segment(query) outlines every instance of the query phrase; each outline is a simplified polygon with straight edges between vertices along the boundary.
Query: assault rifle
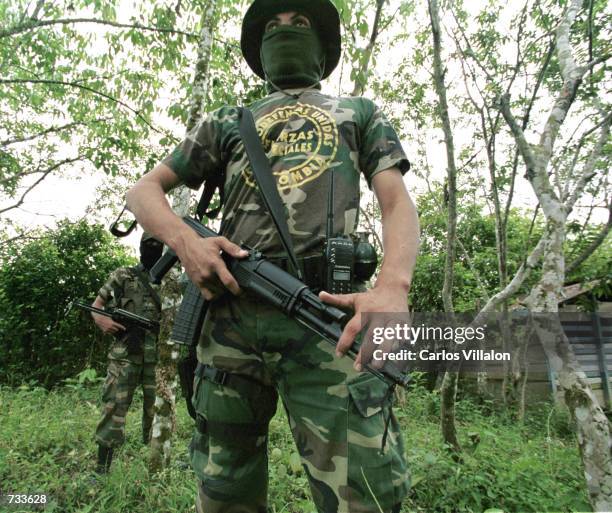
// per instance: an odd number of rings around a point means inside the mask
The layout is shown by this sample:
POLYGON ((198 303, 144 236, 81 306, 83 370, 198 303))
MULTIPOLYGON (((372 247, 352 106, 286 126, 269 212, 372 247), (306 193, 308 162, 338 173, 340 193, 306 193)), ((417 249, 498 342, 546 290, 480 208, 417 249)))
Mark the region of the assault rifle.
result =
MULTIPOLYGON (((307 285, 279 267, 266 260, 261 253, 243 245, 250 255, 244 259, 236 259, 224 253, 223 258, 229 270, 243 290, 275 307, 327 341, 335 347, 349 318, 348 314, 332 306, 323 303, 319 298, 307 285)), ((183 301, 175 318, 171 339, 177 343, 190 346, 197 343, 207 305, 196 285, 190 282, 183 296, 183 301)), ((381 369, 377 369, 366 363, 364 368, 390 386, 398 384, 405 387, 411 379, 391 364, 387 364, 381 369)), ((161 279, 178 260, 176 255, 170 248, 158 261, 151 270, 150 276, 152 283, 160 283, 161 279)), ((202 237, 216 237, 219 235, 194 219, 186 217, 182 219, 202 237)), ((354 359, 360 347, 354 343, 347 354, 354 359)))
POLYGON ((109 317, 114 321, 123 325, 128 329, 136 327, 151 331, 155 331, 159 330, 159 322, 150 320, 141 316, 119 308, 110 308, 107 310, 97 308, 85 303, 81 301, 73 301, 72 305, 87 311, 109 317))

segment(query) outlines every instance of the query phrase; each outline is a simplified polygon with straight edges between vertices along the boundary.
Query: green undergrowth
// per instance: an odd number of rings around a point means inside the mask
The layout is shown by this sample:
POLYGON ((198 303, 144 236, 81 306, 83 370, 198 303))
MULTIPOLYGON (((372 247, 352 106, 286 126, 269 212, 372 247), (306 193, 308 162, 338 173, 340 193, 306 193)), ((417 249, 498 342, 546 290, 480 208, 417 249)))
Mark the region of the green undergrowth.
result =
POLYGON ((404 430, 407 457, 412 471, 412 491, 402 511, 427 512, 507 512, 567 512, 590 511, 579 453, 571 421, 567 412, 546 403, 532 407, 523 423, 519 423, 512 415, 500 410, 491 402, 477 405, 465 399, 457 403, 456 415, 460 441, 463 450, 460 464, 455 462, 442 443, 439 425, 439 397, 435 394, 422 391, 409 396, 396 413, 404 430))
MULTIPOLYGON (((466 399, 459 402, 457 409, 458 428, 463 449, 462 463, 455 462, 444 448, 439 429, 439 397, 418 387, 401 398, 396 412, 404 433, 406 452, 412 472, 412 490, 401 512, 500 512, 589 511, 577 446, 571 424, 565 413, 544 404, 530 410, 523 424, 490 403, 478 404, 466 399)), ((45 512, 78 513, 95 512, 162 513, 194 511, 196 487, 194 473, 185 466, 192 423, 181 400, 178 410, 177 434, 172 465, 154 478, 146 470, 147 450, 140 441, 140 399, 138 395, 127 419, 127 441, 117 455, 110 476, 94 480, 95 452, 93 434, 98 418, 98 386, 73 384, 49 392, 41 388, 0 389, 0 488, 3 492, 46 493, 49 499, 45 512)), ((283 411, 280 407, 270 429, 270 513, 309 513, 315 511, 283 411)), ((5 511, 22 512, 31 510, 12 507, 5 511)))

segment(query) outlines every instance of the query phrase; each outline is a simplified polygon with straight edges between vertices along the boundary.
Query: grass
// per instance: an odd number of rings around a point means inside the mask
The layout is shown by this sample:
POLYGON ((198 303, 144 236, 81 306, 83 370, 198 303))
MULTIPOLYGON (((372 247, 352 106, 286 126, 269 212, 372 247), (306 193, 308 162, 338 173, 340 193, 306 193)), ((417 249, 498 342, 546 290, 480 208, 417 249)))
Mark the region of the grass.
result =
MULTIPOLYGON (((477 404, 465 399, 458 404, 457 418, 464 451, 463 462, 458 465, 449 457, 441 441, 438 418, 439 402, 437 395, 419 388, 409 393, 396 411, 404 432, 407 456, 412 472, 413 488, 402 509, 404 513, 482 512, 491 509, 507 513, 557 511, 589 511, 578 451, 571 425, 566 414, 545 404, 531 410, 522 425, 491 403, 477 404)), ((46 493, 49 499, 45 512, 78 513, 101 512, 151 513, 185 512, 194 511, 195 479, 192 471, 181 466, 187 459, 187 447, 193 425, 180 401, 173 464, 156 477, 149 477, 146 468, 147 450, 140 441, 140 396, 136 398, 127 419, 127 442, 116 457, 110 476, 97 481, 93 479, 96 446, 92 436, 98 419, 99 386, 74 385, 47 391, 37 387, 0 388, 0 488, 3 492, 46 493)), ((281 407, 270 427, 270 513, 310 513, 315 511, 304 474, 296 461, 297 454, 281 407)), ((35 510, 12 507, 9 512, 27 512, 35 510)))

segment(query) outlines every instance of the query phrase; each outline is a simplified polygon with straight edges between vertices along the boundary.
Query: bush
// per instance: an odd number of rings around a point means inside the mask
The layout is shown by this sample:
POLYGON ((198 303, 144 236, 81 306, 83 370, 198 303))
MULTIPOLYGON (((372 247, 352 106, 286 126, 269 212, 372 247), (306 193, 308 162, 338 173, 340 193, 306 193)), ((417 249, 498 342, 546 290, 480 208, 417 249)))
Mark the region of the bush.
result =
POLYGON ((69 310, 72 301, 81 298, 92 299, 112 270, 132 262, 124 247, 117 243, 101 225, 89 225, 84 221, 74 223, 65 220, 54 230, 43 233, 40 237, 16 244, 5 250, 1 257, 0 280, 0 359, 3 363, 0 369, 0 383, 13 386, 25 382, 42 384, 46 388, 77 374, 87 367, 102 368, 106 354, 106 341, 95 329, 88 314, 69 310))

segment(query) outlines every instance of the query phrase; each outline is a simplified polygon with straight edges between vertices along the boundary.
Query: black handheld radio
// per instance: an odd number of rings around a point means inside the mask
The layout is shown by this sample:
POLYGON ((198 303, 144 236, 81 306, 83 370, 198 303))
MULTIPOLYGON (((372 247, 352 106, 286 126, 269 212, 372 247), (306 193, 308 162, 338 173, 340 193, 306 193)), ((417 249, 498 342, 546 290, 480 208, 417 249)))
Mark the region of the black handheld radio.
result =
POLYGON ((334 294, 348 294, 352 292, 354 276, 354 256, 355 250, 353 240, 347 236, 333 236, 334 232, 334 218, 333 214, 334 208, 334 171, 333 168, 329 170, 330 176, 330 181, 328 195, 326 237, 326 242, 324 251, 326 267, 324 289, 328 292, 334 294))

